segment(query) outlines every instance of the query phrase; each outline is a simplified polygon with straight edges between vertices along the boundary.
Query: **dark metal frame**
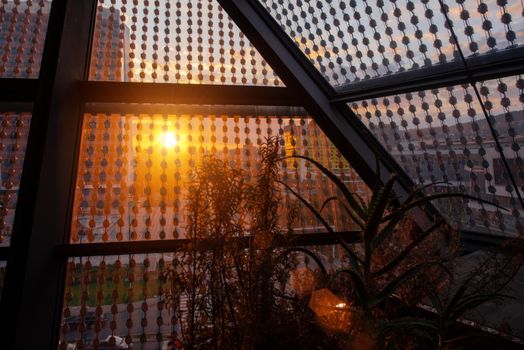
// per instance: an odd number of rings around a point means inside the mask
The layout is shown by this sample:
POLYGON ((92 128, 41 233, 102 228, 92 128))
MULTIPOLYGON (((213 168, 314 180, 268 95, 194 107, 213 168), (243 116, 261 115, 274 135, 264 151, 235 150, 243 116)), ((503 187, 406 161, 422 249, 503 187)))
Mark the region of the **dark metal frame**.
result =
MULTIPOLYGON (((135 241, 112 243, 63 244, 56 247, 56 252, 63 257, 92 256, 133 254, 162 253, 188 250, 187 249, 192 240, 188 239, 175 239, 177 240, 135 241)), ((286 237, 276 242, 276 245, 281 247, 292 246, 311 246, 334 245, 339 242, 334 236, 323 233, 309 233, 307 234, 295 234, 291 237, 286 237)), ((345 232, 338 232, 338 237, 348 243, 356 243, 360 242, 359 231, 347 231, 345 232)), ((200 249, 209 250, 217 246, 217 239, 206 239, 198 241, 200 249)), ((236 238, 239 243, 247 247, 252 239, 252 237, 247 236, 236 238)))
POLYGON ((2 333, 2 346, 7 349, 56 348, 61 314, 60 310, 65 263, 65 259, 54 254, 55 245, 66 241, 71 193, 71 187, 76 161, 76 146, 78 142, 82 115, 82 106, 79 91, 74 85, 87 77, 90 35, 94 20, 96 0, 54 0, 52 4, 34 107, 17 206, 8 261, 0 306, 0 329, 2 333))
POLYGON ((463 61, 459 60, 447 63, 400 73, 392 75, 353 83, 336 88, 337 96, 330 102, 350 102, 393 95, 470 83, 472 81, 481 81, 506 76, 519 74, 524 72, 524 47, 519 47, 492 53, 474 56, 466 59, 466 68, 463 61))
MULTIPOLYGON (((335 89, 326 81, 260 4, 255 0, 217 0, 286 84, 284 88, 232 86, 87 82, 91 38, 96 14, 97 0, 53 0, 39 79, 0 79, 0 107, 15 111, 26 111, 33 106, 33 114, 17 207, 11 246, 0 248, 0 260, 8 260, 3 293, 0 303, 0 328, 2 344, 6 349, 57 348, 65 266, 68 257, 81 256, 166 252, 184 249, 186 242, 181 240, 68 245, 73 193, 83 112, 127 113, 152 108, 157 112, 160 105, 167 110, 174 104, 227 106, 248 109, 252 106, 270 106, 284 113, 294 107, 301 116, 303 106, 348 160, 366 183, 372 185, 376 177, 375 155, 379 156, 382 181, 395 172, 400 180, 395 191, 402 198, 414 186, 411 180, 382 146, 346 105, 350 101, 471 82, 471 81, 524 73, 524 48, 519 48, 467 59, 468 72, 460 61, 433 67, 353 84, 335 89)), ((292 242, 281 242, 300 246, 335 244, 335 238, 325 233, 297 235, 292 242)), ((466 242, 481 247, 499 242, 496 237, 466 233, 466 242)), ((356 232, 340 233, 351 242, 355 242, 356 232)), ((426 213, 419 211, 416 216, 423 226, 427 219, 426 213)), ((203 242, 203 247, 208 247, 213 242, 203 242)))

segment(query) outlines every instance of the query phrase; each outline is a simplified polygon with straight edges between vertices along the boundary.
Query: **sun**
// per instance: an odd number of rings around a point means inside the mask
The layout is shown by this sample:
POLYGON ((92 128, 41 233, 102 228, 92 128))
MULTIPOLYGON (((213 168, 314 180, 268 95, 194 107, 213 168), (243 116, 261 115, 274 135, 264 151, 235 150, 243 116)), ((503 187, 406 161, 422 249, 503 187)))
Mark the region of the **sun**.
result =
POLYGON ((168 148, 174 148, 178 143, 177 139, 174 133, 172 132, 165 132, 161 134, 159 140, 163 147, 168 148))

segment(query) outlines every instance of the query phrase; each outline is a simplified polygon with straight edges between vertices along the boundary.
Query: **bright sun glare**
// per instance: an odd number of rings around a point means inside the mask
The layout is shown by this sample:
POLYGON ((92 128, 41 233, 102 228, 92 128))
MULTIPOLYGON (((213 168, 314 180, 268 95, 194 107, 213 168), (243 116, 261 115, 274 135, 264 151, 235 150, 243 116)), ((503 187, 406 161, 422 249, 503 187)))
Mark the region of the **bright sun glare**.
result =
POLYGON ((172 132, 166 132, 162 134, 161 133, 160 140, 161 144, 165 147, 168 148, 172 148, 176 146, 178 142, 174 133, 172 132))
POLYGON ((338 309, 342 309, 346 307, 346 303, 342 302, 338 303, 335 307, 338 309))

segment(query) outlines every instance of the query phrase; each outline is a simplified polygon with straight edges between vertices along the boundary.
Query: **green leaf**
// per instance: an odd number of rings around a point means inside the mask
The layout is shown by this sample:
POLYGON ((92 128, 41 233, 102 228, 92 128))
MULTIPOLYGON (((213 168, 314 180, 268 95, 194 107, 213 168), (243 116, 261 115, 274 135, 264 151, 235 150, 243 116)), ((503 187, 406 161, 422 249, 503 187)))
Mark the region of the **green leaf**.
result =
POLYGON ((322 271, 323 275, 327 275, 327 271, 320 259, 314 252, 306 248, 300 247, 292 247, 287 249, 278 256, 277 261, 279 261, 282 257, 286 256, 290 253, 295 252, 301 252, 307 255, 312 258, 322 271))
POLYGON ((443 311, 440 316, 443 319, 447 319, 455 306, 459 301, 462 297, 466 291, 468 286, 467 284, 463 284, 455 293, 448 303, 445 306, 443 311))
POLYGON ((294 158, 298 158, 303 159, 312 163, 330 179, 335 183, 338 188, 342 193, 350 206, 357 214, 360 218, 365 219, 365 213, 363 209, 353 195, 348 189, 345 185, 336 175, 326 168, 321 164, 315 160, 305 156, 296 155, 298 156, 289 156, 282 159, 294 158))
POLYGON ((363 305, 366 310, 368 310, 370 305, 371 305, 371 300, 368 293, 364 282, 361 276, 358 272, 351 270, 344 270, 348 273, 351 278, 362 305, 363 305))
POLYGON ((386 184, 383 189, 381 189, 373 204, 369 207, 368 218, 363 234, 365 254, 365 270, 367 274, 371 267, 372 243, 373 238, 375 237, 379 228, 381 222, 381 218, 385 215, 387 207, 392 195, 394 182, 396 181, 396 176, 393 175, 386 184))
POLYGON ((382 219, 383 218, 387 208, 387 206, 392 196, 393 192, 393 186, 396 180, 396 176, 394 174, 388 181, 384 187, 381 191, 376 201, 376 205, 373 206, 367 222, 367 227, 364 235, 365 241, 367 240, 371 241, 375 236, 382 219))
POLYGON ((421 198, 410 203, 405 204, 398 210, 383 218, 382 221, 383 222, 390 220, 396 216, 400 215, 401 216, 405 214, 409 210, 413 208, 430 202, 437 199, 458 197, 470 199, 479 202, 491 205, 503 210, 508 211, 508 209, 498 205, 486 200, 469 195, 461 193, 443 193, 441 194, 437 194, 421 198))
POLYGON ((442 266, 441 262, 426 262, 417 265, 411 268, 393 280, 378 293, 375 296, 372 304, 375 305, 379 303, 389 297, 403 284, 418 274, 421 270, 430 266, 437 265, 442 266))
MULTIPOLYGON (((340 203, 347 213, 356 224, 362 229, 364 228, 364 223, 362 223, 360 218, 359 218, 342 202, 340 202, 340 203)), ((339 201, 339 197, 333 196, 325 200, 319 212, 323 212, 322 211, 327 204, 331 201, 335 200, 339 201)))
POLYGON ((439 326, 435 322, 431 320, 427 320, 413 317, 404 317, 406 318, 401 318, 384 322, 384 327, 389 328, 417 327, 428 328, 428 329, 437 330, 439 326))
POLYGON ((435 186, 441 184, 450 184, 450 182, 446 181, 435 181, 437 182, 432 182, 428 184, 420 186, 415 186, 413 190, 411 191, 410 192, 404 203, 406 204, 410 202, 418 195, 424 196, 423 190, 427 189, 427 188, 435 186))
POLYGON ((371 242, 372 250, 379 246, 390 234, 392 234, 396 227, 403 218, 404 217, 400 215, 396 217, 391 219, 387 224, 376 236, 371 242))
POLYGON ((372 274, 375 278, 391 270, 399 265, 402 261, 402 260, 406 258, 412 250, 422 242, 434 231, 438 228, 445 222, 443 218, 442 220, 437 221, 434 225, 420 235, 409 244, 397 257, 392 260, 382 268, 372 274))
POLYGON ((472 295, 462 299, 457 303, 455 308, 451 311, 449 315, 451 320, 455 320, 460 317, 466 312, 475 308, 486 302, 497 299, 503 299, 507 297, 503 295, 497 294, 491 294, 487 295, 472 295))
POLYGON ((322 212, 326 205, 330 202, 335 200, 339 200, 338 199, 336 196, 332 196, 328 198, 323 202, 323 203, 320 209, 319 208, 319 212, 322 212))
POLYGON ((315 216, 323 225, 329 233, 333 235, 337 241, 344 249, 348 255, 350 261, 354 267, 358 268, 358 262, 362 262, 356 255, 335 231, 333 230, 329 224, 322 216, 308 201, 295 191, 291 187, 285 183, 279 180, 276 181, 281 184, 298 198, 315 216))
POLYGON ((430 299, 431 305, 434 308, 438 314, 442 314, 441 313, 443 309, 443 306, 438 294, 433 285, 431 285, 428 292, 428 298, 430 299))

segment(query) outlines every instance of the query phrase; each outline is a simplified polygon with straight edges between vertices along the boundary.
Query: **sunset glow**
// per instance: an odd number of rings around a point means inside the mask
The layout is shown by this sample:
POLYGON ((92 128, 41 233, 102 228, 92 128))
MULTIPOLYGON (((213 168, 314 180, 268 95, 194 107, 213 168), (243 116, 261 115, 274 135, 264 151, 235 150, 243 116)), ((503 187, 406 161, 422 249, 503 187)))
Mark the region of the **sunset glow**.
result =
POLYGON ((178 141, 174 133, 172 132, 165 132, 160 135, 160 142, 164 148, 174 148, 178 143, 178 141))

